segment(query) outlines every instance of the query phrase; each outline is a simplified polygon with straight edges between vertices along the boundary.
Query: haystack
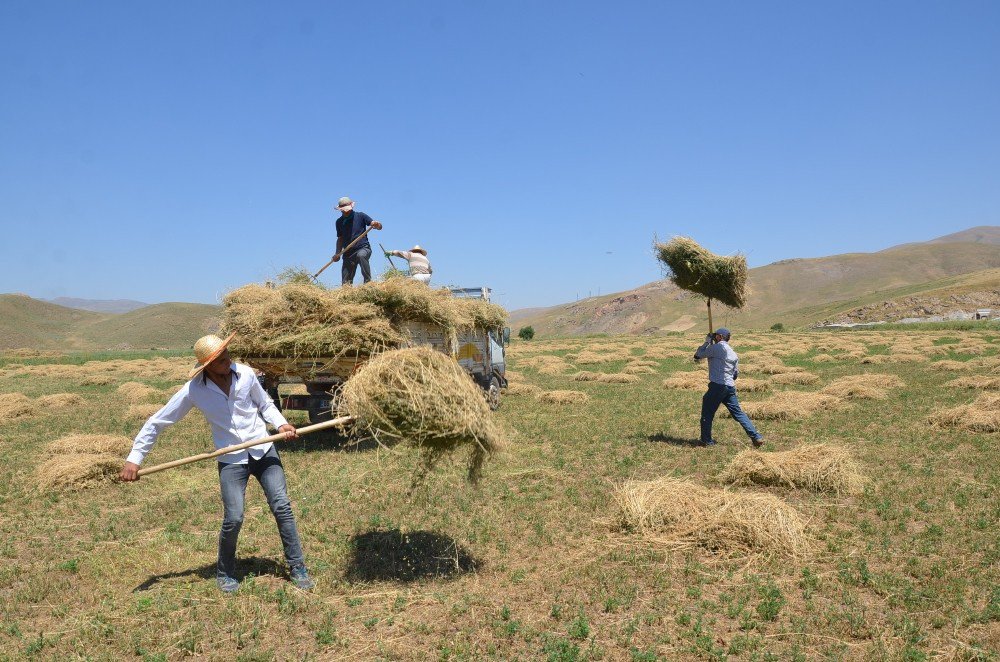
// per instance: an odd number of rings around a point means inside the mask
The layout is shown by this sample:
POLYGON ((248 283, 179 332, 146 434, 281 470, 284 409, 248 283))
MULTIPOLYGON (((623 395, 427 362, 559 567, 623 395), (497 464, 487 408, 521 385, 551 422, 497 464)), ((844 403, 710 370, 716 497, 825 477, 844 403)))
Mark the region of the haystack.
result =
POLYGON ((0 423, 18 419, 31 417, 38 413, 36 403, 28 397, 21 393, 17 392, 0 394, 0 423))
POLYGON ((89 487, 97 484, 113 482, 122 468, 123 462, 122 456, 108 453, 76 453, 56 456, 40 464, 36 471, 37 485, 43 489, 66 489, 71 490, 89 487))
POLYGON ((49 444, 49 449, 53 455, 70 454, 103 454, 110 453, 122 459, 132 446, 132 440, 122 435, 73 434, 59 439, 49 444))
POLYGON ((708 382, 708 375, 706 370, 698 370, 692 371, 676 373, 662 381, 662 387, 669 389, 694 390, 703 390, 707 388, 708 382))
POLYGON ((726 490, 708 488, 691 481, 670 477, 649 481, 628 481, 616 489, 615 497, 620 509, 619 522, 623 529, 636 532, 653 541, 672 547, 700 546, 718 552, 771 553, 794 558, 808 549, 804 519, 794 508, 771 494, 737 493, 726 490))
POLYGON ((728 306, 741 309, 747 301, 747 265, 745 257, 740 254, 728 257, 719 256, 709 252, 692 239, 685 237, 675 237, 666 243, 658 243, 654 245, 657 257, 664 266, 668 276, 672 282, 682 289, 700 294, 711 300, 716 300, 728 306))
POLYGON ((553 391, 541 392, 536 396, 538 400, 544 403, 555 404, 582 404, 588 402, 590 398, 587 394, 579 391, 569 390, 551 390, 553 391))
POLYGON ((928 422, 937 428, 956 428, 976 432, 993 433, 1000 432, 1000 394, 992 393, 983 393, 973 403, 935 411, 928 417, 928 422))
POLYGON ((401 441, 417 447, 423 453, 425 470, 430 470, 441 458, 463 447, 470 448, 468 480, 475 482, 479 479, 485 461, 504 447, 501 431, 494 420, 481 390, 457 362, 441 352, 425 347, 416 347, 384 352, 369 360, 342 388, 340 411, 358 418, 357 428, 381 440, 392 442, 401 441))
POLYGON ((84 404, 85 400, 81 395, 70 393, 57 393, 40 397, 37 401, 42 408, 49 409, 63 409, 74 408, 84 404))
POLYGON ((840 398, 829 394, 789 392, 779 392, 766 400, 745 402, 741 403, 743 410, 753 419, 782 420, 789 420, 801 418, 808 416, 819 410, 832 409, 843 402, 840 398))
POLYGON ((741 485, 759 484, 777 486, 802 487, 816 491, 855 495, 863 493, 866 482, 859 465, 846 449, 828 444, 801 445, 793 450, 763 453, 753 450, 743 451, 732 460, 720 476, 723 482, 741 485))
POLYGON ((864 399, 888 399, 891 389, 901 388, 906 385, 898 376, 887 374, 859 374, 845 376, 835 380, 821 389, 820 393, 831 395, 839 398, 851 400, 864 399))

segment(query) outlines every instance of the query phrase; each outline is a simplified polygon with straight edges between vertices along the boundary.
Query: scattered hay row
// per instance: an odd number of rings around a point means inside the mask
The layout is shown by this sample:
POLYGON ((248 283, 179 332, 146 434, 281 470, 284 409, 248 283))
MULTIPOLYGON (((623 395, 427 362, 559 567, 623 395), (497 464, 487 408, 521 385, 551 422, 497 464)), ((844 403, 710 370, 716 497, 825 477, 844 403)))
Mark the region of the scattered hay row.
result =
POLYGON ((640 381, 639 377, 633 374, 617 373, 601 373, 586 371, 577 372, 573 377, 574 381, 591 381, 603 383, 636 383, 640 381))
POLYGON ((968 376, 954 379, 946 383, 945 386, 956 388, 976 389, 985 390, 1000 390, 1000 378, 987 376, 968 376))
POLYGON ((807 550, 804 519, 795 509, 773 495, 749 493, 737 493, 726 490, 708 488, 691 481, 670 477, 648 481, 627 481, 614 491, 620 511, 619 522, 623 529, 636 532, 653 541, 673 547, 696 545, 713 551, 728 552, 775 553, 794 558, 807 550))
POLYGON ((538 393, 536 397, 540 402, 551 404, 582 404, 587 402, 591 399, 587 394, 579 391, 569 390, 554 390, 545 392, 538 393))
POLYGON ((809 385, 817 383, 820 378, 815 374, 807 372, 790 372, 788 373, 782 373, 773 375, 770 380, 772 383, 782 385, 809 385))
POLYGON ((889 395, 888 390, 901 388, 906 385, 898 376, 886 374, 860 374, 846 376, 835 380, 821 389, 820 393, 834 396, 839 398, 852 400, 861 399, 875 399, 880 400, 887 399, 889 395))
POLYGON ((542 391, 540 387, 530 384, 516 382, 514 383, 509 383, 507 388, 504 391, 506 395, 514 396, 525 395, 535 395, 542 391))
POLYGON ((792 450, 766 453, 752 450, 741 452, 729 464, 719 478, 724 482, 740 485, 755 484, 777 486, 802 487, 816 491, 855 495, 863 493, 866 482, 859 465, 846 449, 828 444, 803 445, 792 450))
POLYGON ((780 421, 797 419, 807 417, 818 411, 832 409, 843 403, 839 397, 823 393, 779 392, 768 399, 760 401, 742 402, 742 408, 751 418, 780 421))
POLYGON ((662 381, 662 387, 669 389, 692 390, 703 390, 707 388, 708 380, 707 372, 703 370, 676 373, 662 381))
POLYGON ((982 393, 973 403, 935 411, 928 418, 929 423, 938 428, 954 428, 977 432, 991 433, 1000 432, 1000 394, 994 393, 982 393))
POLYGON ((33 416, 37 413, 37 405, 32 399, 18 392, 0 394, 0 423, 26 418, 33 416))

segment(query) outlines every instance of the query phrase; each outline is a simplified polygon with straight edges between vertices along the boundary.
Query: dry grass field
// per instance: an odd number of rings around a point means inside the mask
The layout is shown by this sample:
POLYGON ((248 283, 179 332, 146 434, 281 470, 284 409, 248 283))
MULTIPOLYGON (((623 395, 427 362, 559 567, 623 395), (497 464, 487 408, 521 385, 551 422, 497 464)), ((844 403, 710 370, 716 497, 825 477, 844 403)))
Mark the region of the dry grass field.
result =
MULTIPOLYGON (((732 339, 751 387, 740 396, 754 414, 775 462, 741 470, 729 465, 748 445, 737 424, 720 414, 713 449, 696 446, 701 387, 690 357, 702 336, 602 337, 518 343, 511 350, 512 386, 497 415, 511 432, 511 451, 487 465, 479 487, 465 483, 463 462, 446 463, 414 488, 417 457, 368 443, 346 444, 334 435, 308 437, 281 448, 293 505, 317 590, 301 593, 288 582, 275 526, 258 486, 251 483, 239 551, 242 589, 228 598, 215 587, 214 566, 221 507, 213 462, 161 472, 128 486, 108 481, 100 469, 109 455, 121 459, 147 412, 180 385, 192 359, 177 353, 0 356, 0 451, 5 459, 0 491, 0 659, 271 659, 848 660, 997 659, 1000 642, 1000 402, 1000 332, 921 330, 751 335, 732 339), (52 477, 50 461, 70 454, 97 467, 82 486, 52 477), (839 454, 813 466, 813 457, 832 447, 839 454)), ((195 411, 164 435, 146 463, 162 462, 210 448, 208 427, 195 411)))

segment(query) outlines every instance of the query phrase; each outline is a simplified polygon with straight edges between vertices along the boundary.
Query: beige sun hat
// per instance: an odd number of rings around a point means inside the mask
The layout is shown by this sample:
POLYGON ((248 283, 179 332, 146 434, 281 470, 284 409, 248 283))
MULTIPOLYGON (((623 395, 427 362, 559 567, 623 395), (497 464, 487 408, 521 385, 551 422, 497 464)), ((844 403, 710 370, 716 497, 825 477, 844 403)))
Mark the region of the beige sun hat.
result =
POLYGON ((346 207, 354 204, 354 201, 350 198, 345 196, 338 199, 337 208, 341 210, 346 207))
POLYGON ((418 245, 416 245, 412 248, 411 248, 409 252, 412 252, 419 253, 425 256, 427 255, 427 251, 418 245))
POLYGON ((194 350, 198 364, 189 374, 189 379, 193 378, 197 375, 210 363, 221 355, 236 334, 234 331, 224 340, 218 336, 213 334, 207 335, 198 339, 194 345, 194 350))

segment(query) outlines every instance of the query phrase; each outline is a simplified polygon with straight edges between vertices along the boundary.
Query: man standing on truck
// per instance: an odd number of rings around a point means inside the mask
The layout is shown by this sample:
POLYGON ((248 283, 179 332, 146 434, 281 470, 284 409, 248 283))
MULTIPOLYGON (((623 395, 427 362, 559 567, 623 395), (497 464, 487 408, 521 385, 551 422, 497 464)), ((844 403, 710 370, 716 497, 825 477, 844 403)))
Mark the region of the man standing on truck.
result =
MULTIPOLYGON (((157 412, 145 422, 135 439, 120 475, 123 481, 137 481, 140 465, 162 431, 180 420, 193 408, 198 408, 210 424, 215 448, 219 449, 268 436, 264 420, 285 434, 287 439, 299 438, 295 428, 287 422, 260 384, 252 368, 231 361, 227 347, 235 333, 224 340, 215 335, 204 336, 194 344, 198 364, 189 376, 189 381, 157 412)), ((238 591, 239 583, 235 577, 236 545, 244 517, 245 490, 251 474, 260 483, 276 521, 291 579, 296 587, 307 591, 315 586, 307 571, 301 544, 287 491, 283 466, 273 443, 267 442, 250 448, 221 455, 218 459, 218 470, 224 513, 218 543, 217 585, 226 594, 238 591)))
POLYGON ((410 251, 401 251, 397 250, 389 251, 384 251, 385 257, 397 256, 407 260, 409 271, 409 278, 413 279, 426 284, 430 283, 432 269, 427 257, 427 251, 416 244, 410 251))
POLYGON ((364 284, 371 281, 371 273, 369 261, 371 254, 371 248, 367 236, 362 236, 368 227, 381 230, 383 226, 365 213, 354 210, 354 201, 350 198, 345 196, 338 200, 337 209, 342 213, 336 222, 336 232, 337 236, 336 253, 333 258, 336 263, 343 256, 342 275, 342 285, 352 285, 358 267, 360 265, 364 284), (357 242, 352 244, 358 237, 361 237, 357 242), (341 256, 343 250, 345 254, 341 256))
POLYGON ((741 425, 755 448, 763 445, 763 438, 741 407, 737 397, 735 385, 739 373, 738 366, 739 357, 729 345, 732 333, 726 328, 721 328, 707 335, 705 343, 699 347, 694 355, 696 359, 709 359, 709 383, 707 392, 703 395, 700 426, 700 439, 703 446, 712 446, 717 443, 712 436, 712 429, 714 417, 720 405, 725 405, 733 419, 741 425))

